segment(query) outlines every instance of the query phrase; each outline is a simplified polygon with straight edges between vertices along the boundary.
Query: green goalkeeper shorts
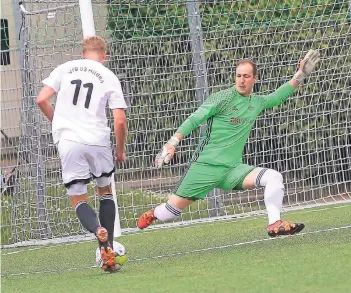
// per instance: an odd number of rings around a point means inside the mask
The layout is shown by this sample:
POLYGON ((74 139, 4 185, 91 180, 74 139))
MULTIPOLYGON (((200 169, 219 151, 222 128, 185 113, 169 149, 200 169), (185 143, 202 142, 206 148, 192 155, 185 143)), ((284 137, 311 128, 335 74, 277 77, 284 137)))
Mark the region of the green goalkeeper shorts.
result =
POLYGON ((202 199, 212 190, 215 188, 219 188, 223 190, 242 190, 242 183, 245 178, 255 167, 243 163, 239 163, 233 167, 218 166, 197 162, 190 163, 191 164, 176 188, 175 194, 182 197, 193 200, 202 199))

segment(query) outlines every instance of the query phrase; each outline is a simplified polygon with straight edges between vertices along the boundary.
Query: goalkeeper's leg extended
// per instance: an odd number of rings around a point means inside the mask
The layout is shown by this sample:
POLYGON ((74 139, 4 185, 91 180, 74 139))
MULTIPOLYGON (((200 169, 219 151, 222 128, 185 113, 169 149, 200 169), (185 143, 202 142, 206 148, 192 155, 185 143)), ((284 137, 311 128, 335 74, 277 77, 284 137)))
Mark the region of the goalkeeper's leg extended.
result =
POLYGON ((281 219, 281 213, 283 201, 284 193, 283 177, 282 177, 281 173, 271 169, 261 168, 256 168, 247 175, 243 181, 242 185, 242 189, 247 189, 263 187, 265 188, 264 193, 264 200, 267 211, 268 217, 268 223, 267 232, 269 236, 274 237, 282 235, 292 235, 297 233, 303 230, 305 226, 303 223, 298 223, 286 221, 281 219))
POLYGON ((170 221, 180 216, 182 210, 194 202, 193 201, 176 195, 171 195, 166 203, 161 204, 152 209, 147 211, 140 215, 138 220, 137 225, 139 229, 143 229, 147 227, 151 224, 157 219, 163 222, 170 221))
POLYGON ((225 171, 225 167, 217 166, 219 167, 206 164, 193 162, 189 167, 180 181, 173 195, 170 196, 168 202, 158 205, 154 209, 144 212, 138 219, 137 225, 141 230, 147 227, 157 219, 164 222, 172 220, 180 216, 181 212, 195 201, 203 198, 223 180, 223 172, 225 171))

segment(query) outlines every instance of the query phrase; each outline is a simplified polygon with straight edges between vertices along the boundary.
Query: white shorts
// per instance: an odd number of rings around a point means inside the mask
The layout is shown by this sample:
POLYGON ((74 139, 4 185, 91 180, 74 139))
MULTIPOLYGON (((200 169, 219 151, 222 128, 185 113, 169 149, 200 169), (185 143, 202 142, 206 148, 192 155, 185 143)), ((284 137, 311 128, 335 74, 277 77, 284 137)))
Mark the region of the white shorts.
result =
POLYGON ((99 146, 87 145, 72 141, 64 140, 60 140, 58 144, 58 150, 62 168, 62 175, 63 181, 66 187, 67 188, 73 184, 80 182, 88 184, 92 177, 95 178, 110 177, 115 170, 111 147, 107 146, 99 146))

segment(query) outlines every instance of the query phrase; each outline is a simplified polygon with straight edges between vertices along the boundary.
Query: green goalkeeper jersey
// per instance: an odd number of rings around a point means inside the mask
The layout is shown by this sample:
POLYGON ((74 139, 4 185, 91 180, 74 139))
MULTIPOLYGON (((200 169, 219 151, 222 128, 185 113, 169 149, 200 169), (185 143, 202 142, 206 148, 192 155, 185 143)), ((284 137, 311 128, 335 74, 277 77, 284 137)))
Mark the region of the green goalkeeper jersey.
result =
POLYGON ((207 120, 207 126, 202 139, 193 156, 192 161, 200 162, 215 165, 221 165, 231 167, 242 162, 242 156, 243 150, 258 115, 265 109, 273 107, 282 104, 287 98, 293 94, 294 89, 289 83, 285 83, 274 92, 268 95, 257 95, 253 94, 249 97, 242 96, 236 91, 235 87, 220 91, 209 96, 203 104, 181 124, 177 131, 185 137, 194 129, 207 120))

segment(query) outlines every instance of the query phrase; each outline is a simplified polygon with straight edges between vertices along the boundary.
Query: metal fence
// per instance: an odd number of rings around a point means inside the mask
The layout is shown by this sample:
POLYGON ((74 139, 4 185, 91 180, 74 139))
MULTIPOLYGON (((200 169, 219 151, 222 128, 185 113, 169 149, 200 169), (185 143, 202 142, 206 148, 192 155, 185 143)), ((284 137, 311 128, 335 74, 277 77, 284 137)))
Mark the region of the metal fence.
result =
MULTIPOLYGON (((109 45, 109 58, 107 66, 120 77, 126 99, 130 105, 128 112, 129 132, 127 145, 128 163, 117 171, 115 178, 117 189, 122 229, 134 228, 136 216, 142 211, 163 201, 182 175, 191 154, 199 140, 200 132, 196 130, 182 142, 173 165, 158 171, 152 165, 155 154, 186 117, 200 105, 208 94, 233 85, 235 62, 242 58, 254 58, 259 68, 260 79, 254 90, 263 93, 270 92, 291 78, 302 55, 312 47, 321 49, 322 64, 297 94, 282 106, 265 112, 257 121, 244 153, 244 162, 276 169, 283 173, 287 185, 286 207, 303 206, 342 200, 350 200, 350 156, 351 142, 350 138, 351 36, 347 1, 325 1, 323 10, 318 6, 301 4, 300 11, 307 10, 307 15, 289 13, 289 8, 280 8, 270 4, 253 10, 242 1, 221 1, 217 4, 210 1, 135 2, 131 1, 111 1, 107 4, 97 0, 94 4, 94 15, 97 34, 104 37, 109 45), (244 13, 247 18, 230 18, 244 13)), ((80 57, 80 43, 82 35, 79 7, 75 1, 25 1, 21 9, 15 2, 3 1, 3 18, 8 20, 8 50, 2 50, 2 58, 9 51, 10 64, 2 66, 1 137, 2 244, 12 244, 24 241, 76 236, 85 233, 67 202, 64 189, 61 184, 59 161, 51 137, 49 124, 41 114, 35 103, 36 96, 41 87, 41 82, 58 64, 80 57)), ((202 202, 198 202, 182 215, 181 221, 205 220, 219 216, 235 217, 264 211, 262 190, 231 193, 215 190, 202 202)), ((93 185, 89 187, 90 201, 97 208, 93 185)))

